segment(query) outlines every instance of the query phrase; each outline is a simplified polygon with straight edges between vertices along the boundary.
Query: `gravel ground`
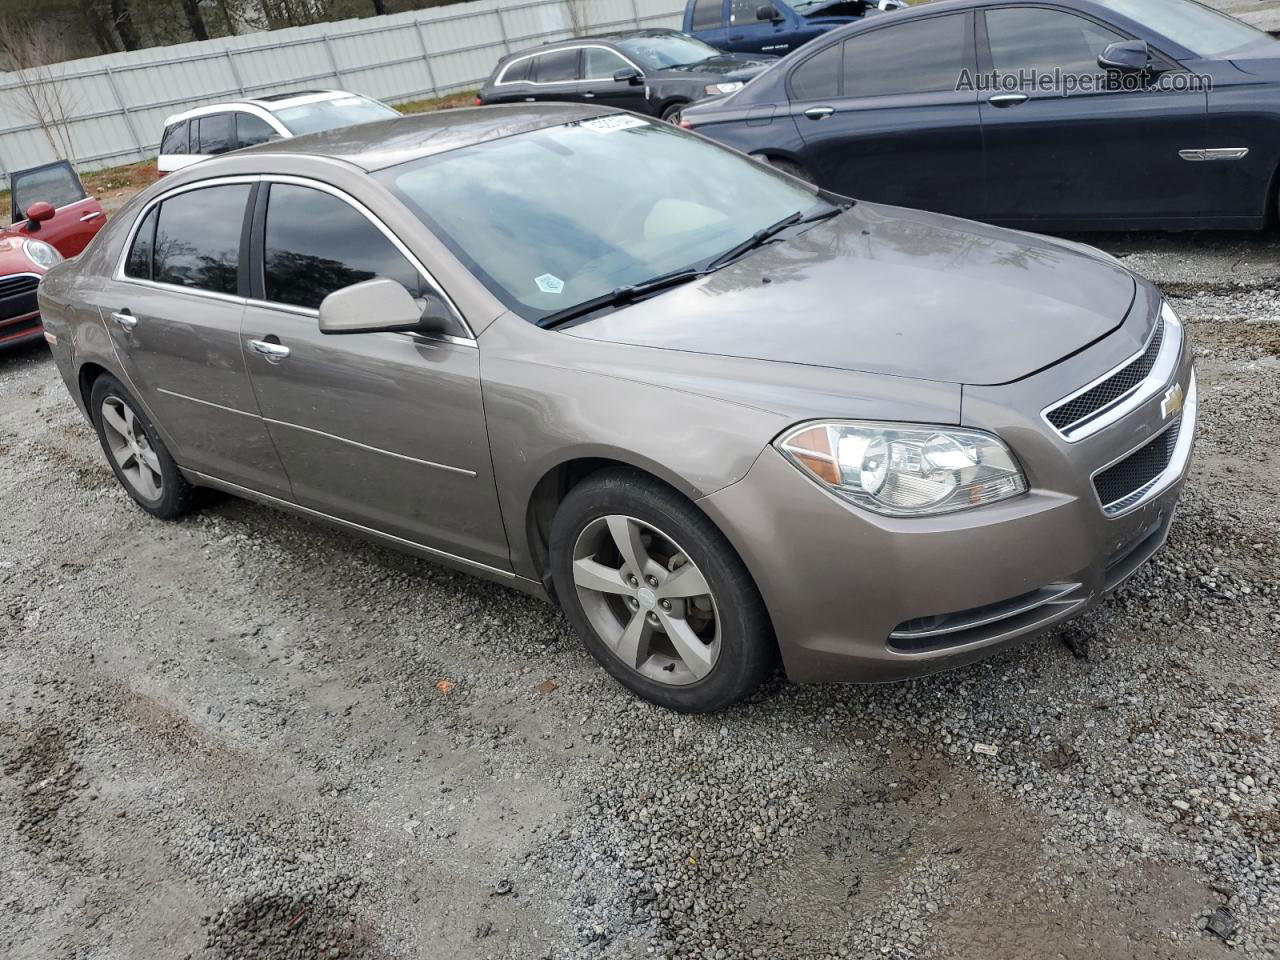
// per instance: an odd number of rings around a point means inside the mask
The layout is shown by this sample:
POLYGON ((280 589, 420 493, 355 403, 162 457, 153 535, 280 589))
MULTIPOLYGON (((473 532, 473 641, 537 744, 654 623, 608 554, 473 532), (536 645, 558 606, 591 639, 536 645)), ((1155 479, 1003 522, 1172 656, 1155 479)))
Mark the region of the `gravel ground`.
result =
POLYGON ((1059 632, 950 675, 883 687, 791 687, 778 677, 752 702, 714 717, 677 717, 634 700, 596 668, 548 606, 241 501, 218 498, 180 524, 151 521, 118 488, 42 347, 0 355, 0 718, 0 953, 7 958, 575 958, 1054 958, 1274 957, 1280 950, 1280 577, 1276 470, 1280 467, 1280 241, 1274 236, 1092 237, 1165 286, 1188 321, 1200 355, 1202 434, 1191 479, 1168 548, 1103 609, 1059 632))

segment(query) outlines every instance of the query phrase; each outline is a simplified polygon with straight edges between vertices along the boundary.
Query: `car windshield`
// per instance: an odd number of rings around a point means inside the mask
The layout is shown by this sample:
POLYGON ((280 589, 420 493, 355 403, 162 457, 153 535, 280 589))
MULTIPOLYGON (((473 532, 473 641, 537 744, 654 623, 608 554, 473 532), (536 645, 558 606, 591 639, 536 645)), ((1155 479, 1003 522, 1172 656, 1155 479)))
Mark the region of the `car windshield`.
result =
POLYGON ((678 270, 705 265, 755 233, 791 215, 827 205, 811 189, 755 161, 664 124, 625 114, 612 114, 473 145, 382 170, 375 176, 404 202, 502 302, 519 315, 535 322, 626 286, 637 285, 678 270))
POLYGON ((1100 0, 1105 6, 1116 12, 1146 26, 1191 51, 1197 56, 1206 58, 1217 57, 1271 38, 1266 34, 1232 17, 1190 0, 1100 0))
POLYGON ((385 105, 356 95, 337 99, 317 101, 282 108, 272 111, 294 136, 324 131, 397 117, 400 113, 385 105))
POLYGON ((636 36, 618 40, 616 45, 628 53, 646 69, 657 70, 699 63, 721 55, 721 51, 695 38, 679 34, 636 36))

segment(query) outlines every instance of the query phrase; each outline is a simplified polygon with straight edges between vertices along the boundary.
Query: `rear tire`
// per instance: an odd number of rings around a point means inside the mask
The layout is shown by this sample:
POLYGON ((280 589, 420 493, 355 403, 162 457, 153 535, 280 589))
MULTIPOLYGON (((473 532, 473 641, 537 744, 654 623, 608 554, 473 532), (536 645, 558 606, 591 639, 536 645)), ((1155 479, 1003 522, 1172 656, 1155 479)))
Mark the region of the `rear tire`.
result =
POLYGON ((569 491, 551 523, 550 559, 556 594, 586 648, 614 678, 644 699, 680 712, 710 712, 730 705, 749 695, 772 670, 777 645, 764 603, 746 567, 722 533, 693 503, 662 482, 636 471, 620 469, 598 472, 569 491))
POLYGON ((139 506, 154 517, 172 520, 189 512, 193 504, 195 489, 183 476, 155 429, 140 406, 118 380, 105 372, 94 381, 90 396, 89 406, 103 451, 117 479, 139 506))

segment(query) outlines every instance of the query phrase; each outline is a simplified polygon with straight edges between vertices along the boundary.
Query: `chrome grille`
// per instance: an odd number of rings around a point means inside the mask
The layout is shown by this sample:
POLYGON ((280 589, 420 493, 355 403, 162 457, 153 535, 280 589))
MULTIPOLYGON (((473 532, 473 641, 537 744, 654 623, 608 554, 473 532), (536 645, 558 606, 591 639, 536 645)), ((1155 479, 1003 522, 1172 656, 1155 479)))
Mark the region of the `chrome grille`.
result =
POLYGON ((1121 512, 1139 500, 1162 474, 1171 461, 1179 435, 1182 417, 1178 417, 1154 438, 1119 461, 1096 474, 1093 479, 1095 490, 1105 513, 1111 515, 1121 512))
POLYGON ((1151 372, 1159 356, 1165 333, 1165 320, 1160 317, 1147 344, 1142 353, 1104 380, 1076 396, 1049 410, 1046 415, 1049 422, 1060 431, 1066 433, 1135 391, 1151 372))

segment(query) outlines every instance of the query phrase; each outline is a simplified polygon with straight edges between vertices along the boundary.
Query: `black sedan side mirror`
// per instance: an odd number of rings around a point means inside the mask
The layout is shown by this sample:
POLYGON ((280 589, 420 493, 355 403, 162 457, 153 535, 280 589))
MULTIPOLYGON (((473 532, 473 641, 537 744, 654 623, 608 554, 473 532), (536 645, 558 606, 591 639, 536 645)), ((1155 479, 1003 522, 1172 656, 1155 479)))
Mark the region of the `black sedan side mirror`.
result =
POLYGON ((756 20, 761 21, 778 22, 784 19, 781 15, 777 7, 771 4, 764 4, 757 7, 756 12, 756 20))
POLYGON ((1098 57, 1098 65, 1104 69, 1127 73, 1136 73, 1148 69, 1150 62, 1150 51, 1145 40, 1131 40, 1115 42, 1107 46, 1098 57))
POLYGON ((638 70, 633 67, 625 67, 615 71, 612 79, 616 82, 625 82, 634 84, 639 82, 643 79, 638 70))

